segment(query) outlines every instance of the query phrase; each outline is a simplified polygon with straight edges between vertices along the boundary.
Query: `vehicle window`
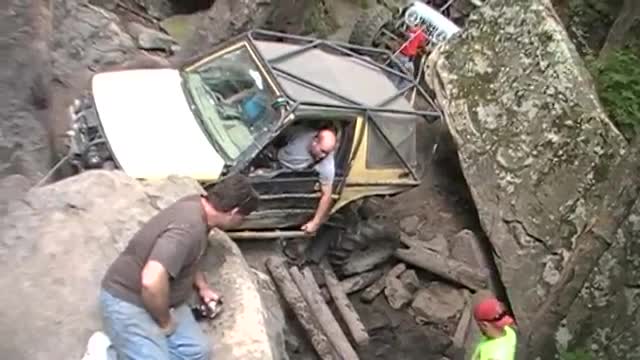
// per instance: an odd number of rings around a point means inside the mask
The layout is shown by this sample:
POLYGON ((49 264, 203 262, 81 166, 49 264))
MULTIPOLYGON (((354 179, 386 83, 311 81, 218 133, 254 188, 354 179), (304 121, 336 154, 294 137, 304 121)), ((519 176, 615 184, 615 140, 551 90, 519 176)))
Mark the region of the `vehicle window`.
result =
POLYGON ((366 162, 366 167, 370 169, 401 169, 406 167, 401 159, 397 156, 396 149, 408 163, 412 167, 416 167, 416 123, 410 120, 400 121, 397 119, 387 119, 383 116, 378 115, 376 116, 378 128, 369 120, 367 127, 367 138, 368 140, 366 162))
POLYGON ((278 118, 278 113, 270 106, 276 99, 276 94, 259 69, 247 47, 243 46, 237 49, 222 55, 184 74, 189 92, 205 130, 217 147, 221 149, 227 161, 234 161, 248 148, 265 129, 271 127, 278 118))

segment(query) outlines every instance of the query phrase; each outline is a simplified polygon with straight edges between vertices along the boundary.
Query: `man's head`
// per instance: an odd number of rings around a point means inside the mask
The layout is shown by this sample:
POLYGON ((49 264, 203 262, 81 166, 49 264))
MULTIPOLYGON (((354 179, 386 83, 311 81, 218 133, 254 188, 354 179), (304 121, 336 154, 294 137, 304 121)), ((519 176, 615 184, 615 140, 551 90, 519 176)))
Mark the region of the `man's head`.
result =
POLYGON ((473 310, 474 317, 482 333, 488 337, 494 338, 503 336, 505 327, 513 324, 513 318, 509 316, 503 304, 493 295, 486 295, 480 298, 476 298, 475 304, 473 310))
POLYGON ((247 177, 240 174, 236 174, 224 178, 215 184, 212 188, 208 189, 208 193, 206 199, 203 203, 207 219, 208 225, 218 227, 222 229, 232 228, 240 224, 246 216, 256 210, 259 202, 259 198, 257 193, 250 183, 247 177))
POLYGON ((332 129, 320 129, 317 133, 312 142, 309 150, 314 159, 318 161, 322 159, 335 150, 336 144, 337 143, 336 134, 332 129))

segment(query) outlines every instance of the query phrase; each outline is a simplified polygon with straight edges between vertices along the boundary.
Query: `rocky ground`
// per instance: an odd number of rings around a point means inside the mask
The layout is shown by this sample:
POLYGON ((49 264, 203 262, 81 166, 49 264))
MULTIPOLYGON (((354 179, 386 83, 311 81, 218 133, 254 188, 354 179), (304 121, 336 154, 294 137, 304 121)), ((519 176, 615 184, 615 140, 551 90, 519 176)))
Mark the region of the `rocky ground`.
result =
MULTIPOLYGON (((474 28, 433 58, 429 78, 445 110, 447 122, 422 128, 420 155, 426 165, 421 186, 386 201, 382 215, 399 229, 395 241, 410 249, 403 252, 374 243, 371 250, 353 252, 347 266, 334 268, 342 283, 362 273, 371 274, 367 284, 348 295, 369 336, 368 345, 355 346, 360 357, 389 359, 458 358, 457 348, 468 346, 478 330, 468 320, 469 289, 487 286, 513 307, 529 351, 534 353, 586 347, 602 358, 634 358, 640 348, 633 324, 638 315, 638 248, 633 244, 639 233, 636 156, 604 117, 577 55, 550 8, 538 0, 494 0, 469 23, 474 28), (479 271, 434 275, 433 260, 479 271), (529 156, 524 146, 537 146, 535 156, 529 156), (512 201, 500 201, 507 193, 512 201)), ((64 112, 69 101, 83 90, 95 71, 133 66, 162 66, 206 48, 212 42, 261 22, 275 29, 346 40, 362 2, 347 0, 254 2, 227 0, 182 2, 179 8, 164 0, 43 0, 31 3, 15 0, 0 7, 0 21, 12 35, 1 39, 0 46, 8 49, 9 57, 1 57, 0 114, 0 155, 2 159, 0 197, 14 202, 0 201, 0 213, 6 214, 0 251, 7 271, 38 278, 18 283, 6 277, 0 281, 11 292, 9 307, 39 298, 33 295, 43 287, 90 312, 83 287, 89 288, 128 232, 157 209, 157 196, 140 189, 137 183, 100 176, 92 197, 109 198, 118 193, 107 191, 117 185, 137 206, 113 198, 115 204, 131 212, 127 219, 103 212, 98 204, 59 184, 30 191, 26 202, 19 199, 56 161, 48 150, 50 142, 56 151, 66 127, 64 112), (106 256, 85 257, 73 245, 81 237, 83 251, 106 256), (264 11, 267 2, 279 8, 274 14, 264 11), (84 273, 68 266, 83 263, 84 273), (75 277, 65 279, 64 272, 73 272, 75 277), (101 223, 87 221, 99 216, 101 223)), ((282 242, 239 241, 242 257, 233 244, 219 249, 226 257, 214 259, 215 276, 242 270, 238 283, 220 275, 218 285, 248 306, 230 307, 232 313, 261 325, 248 338, 239 335, 246 324, 227 317, 225 323, 207 325, 213 333, 229 331, 217 351, 231 359, 249 343, 262 345, 256 358, 312 359, 315 353, 298 320, 278 292, 265 264, 267 257, 283 254, 282 242)), ((66 348, 80 348, 95 320, 76 315, 74 306, 62 306, 51 296, 32 315, 25 312, 42 304, 32 304, 4 319, 9 324, 40 314, 39 320, 29 322, 33 333, 44 332, 52 322, 65 331, 66 348)), ((20 354, 30 331, 13 334, 11 326, 1 326, 9 353, 20 354)), ((338 307, 327 293, 327 277, 313 275, 338 320, 338 307)), ((28 350, 41 356, 59 344, 51 338, 43 338, 42 347, 28 350)))

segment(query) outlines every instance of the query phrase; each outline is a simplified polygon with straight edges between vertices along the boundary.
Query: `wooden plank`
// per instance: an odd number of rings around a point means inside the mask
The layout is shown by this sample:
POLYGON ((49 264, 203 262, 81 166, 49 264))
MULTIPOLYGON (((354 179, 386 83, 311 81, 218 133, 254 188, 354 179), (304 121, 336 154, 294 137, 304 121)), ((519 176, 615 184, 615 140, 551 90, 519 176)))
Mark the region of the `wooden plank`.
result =
POLYGON ((337 360, 341 359, 319 324, 318 320, 313 314, 309 306, 293 281, 286 267, 283 259, 271 257, 266 260, 266 266, 275 282, 280 292, 296 316, 306 333, 311 343, 321 360, 337 360))
POLYGON ((340 283, 340 285, 345 293, 350 294, 358 291, 363 289, 372 284, 384 274, 384 269, 375 269, 373 270, 356 275, 350 277, 342 280, 340 283))
POLYGON ((345 323, 355 343, 359 346, 366 346, 369 342, 369 336, 357 312, 348 298, 346 293, 337 278, 335 274, 328 263, 324 262, 320 264, 324 274, 326 285, 337 309, 345 323))
POLYGON ((488 277, 487 271, 483 269, 473 268, 461 262, 441 255, 428 249, 420 247, 415 247, 408 249, 396 249, 395 256, 401 260, 440 276, 445 279, 455 282, 473 290, 478 290, 486 288, 488 277))
POLYGON ((291 276, 314 315, 318 320, 321 327, 329 340, 344 360, 359 360, 358 356, 348 340, 328 306, 321 297, 319 288, 312 276, 308 276, 310 273, 306 276, 303 276, 298 267, 294 266, 288 270, 291 276))
POLYGON ((385 262, 391 258, 394 253, 394 249, 390 247, 376 247, 360 252, 354 253, 349 259, 338 271, 341 275, 348 276, 366 272, 385 262))

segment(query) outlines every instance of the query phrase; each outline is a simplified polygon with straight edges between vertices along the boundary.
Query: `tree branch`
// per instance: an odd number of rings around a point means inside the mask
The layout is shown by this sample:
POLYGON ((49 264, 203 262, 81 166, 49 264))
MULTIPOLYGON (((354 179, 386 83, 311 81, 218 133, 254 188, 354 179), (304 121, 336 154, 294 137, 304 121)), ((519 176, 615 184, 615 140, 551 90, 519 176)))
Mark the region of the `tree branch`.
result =
POLYGON ((612 25, 610 29, 604 44, 599 54, 599 59, 601 60, 616 50, 622 48, 625 44, 626 36, 636 20, 640 19, 640 1, 636 0, 625 0, 618 16, 612 25))

